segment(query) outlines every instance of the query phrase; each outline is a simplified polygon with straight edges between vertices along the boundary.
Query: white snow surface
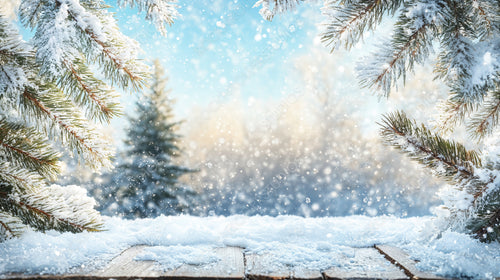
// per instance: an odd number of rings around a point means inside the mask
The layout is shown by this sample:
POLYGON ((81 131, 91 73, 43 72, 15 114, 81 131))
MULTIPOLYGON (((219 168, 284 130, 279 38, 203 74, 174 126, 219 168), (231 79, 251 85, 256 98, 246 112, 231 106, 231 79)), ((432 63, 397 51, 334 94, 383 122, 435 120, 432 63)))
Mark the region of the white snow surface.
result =
POLYGON ((269 266, 289 265, 323 270, 333 266, 349 265, 348 258, 354 258, 352 247, 369 247, 375 244, 385 244, 398 246, 419 260, 418 268, 424 271, 431 271, 441 276, 454 277, 494 278, 500 276, 500 243, 481 243, 465 234, 447 231, 439 233, 440 220, 435 217, 398 218, 389 216, 370 217, 362 216, 316 218, 306 218, 294 216, 280 216, 276 217, 262 216, 199 217, 187 216, 161 216, 154 219, 125 220, 113 217, 105 219, 105 231, 94 233, 87 232, 75 234, 54 232, 43 233, 30 231, 18 239, 10 239, 0 244, 0 278, 10 272, 17 272, 38 274, 65 273, 77 270, 89 271, 100 268, 123 250, 134 245, 151 245, 136 258, 142 260, 156 260, 164 270, 177 267, 183 263, 196 264, 216 263, 219 259, 208 249, 227 246, 240 246, 250 253, 270 253, 273 257, 269 266), (342 255, 344 259, 331 256, 342 255))

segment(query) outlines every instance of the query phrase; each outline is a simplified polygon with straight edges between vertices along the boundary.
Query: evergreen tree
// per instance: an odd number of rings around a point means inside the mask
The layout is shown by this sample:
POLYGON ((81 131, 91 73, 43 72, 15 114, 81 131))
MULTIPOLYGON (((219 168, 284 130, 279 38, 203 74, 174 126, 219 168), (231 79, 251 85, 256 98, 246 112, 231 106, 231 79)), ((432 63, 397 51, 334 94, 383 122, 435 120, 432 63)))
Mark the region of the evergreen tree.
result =
MULTIPOLYGON (((111 151, 94 126, 107 122, 120 113, 115 87, 123 90, 140 89, 148 76, 148 67, 136 59, 138 44, 120 33, 112 14, 107 11, 107 7, 102 0, 22 0, 19 9, 19 16, 24 27, 32 29, 34 35, 30 43, 23 41, 19 32, 5 16, 0 13, 0 239, 20 235, 28 226, 41 231, 52 229, 75 232, 101 230, 102 223, 98 212, 93 209, 94 200, 87 198, 84 190, 77 187, 48 186, 47 182, 56 178, 60 171, 60 155, 54 147, 61 144, 88 166, 97 170, 111 166, 111 151)), ((121 5, 137 5, 148 12, 147 17, 160 24, 169 23, 176 14, 168 0, 162 1, 157 5, 148 0, 120 1, 121 5)))
MULTIPOLYGON (((377 51, 358 65, 358 73, 362 85, 386 96, 413 71, 415 65, 425 63, 435 44, 439 44, 435 76, 449 86, 449 97, 441 107, 441 119, 439 123, 439 133, 430 130, 407 117, 404 112, 398 112, 385 116, 382 122, 382 134, 389 144, 399 148, 431 168, 438 174, 452 180, 454 188, 453 198, 449 200, 445 197, 445 207, 451 212, 450 227, 470 232, 482 240, 500 240, 500 148, 481 155, 475 151, 468 151, 461 144, 444 139, 442 133, 453 130, 456 126, 465 123, 471 137, 480 140, 494 133, 498 126, 500 117, 500 32, 500 3, 496 0, 384 0, 380 1, 364 0, 326 0, 322 11, 326 18, 322 40, 333 51, 340 46, 349 49, 361 40, 366 31, 373 31, 385 16, 396 16, 393 34, 377 51)), ((268 19, 295 6, 299 0, 259 0, 256 5, 262 5, 261 14, 268 19)), ((500 147, 497 134, 492 137, 495 141, 489 148, 500 147)))
POLYGON ((181 154, 179 144, 181 137, 176 132, 180 123, 172 120, 174 118, 171 107, 172 101, 169 97, 169 90, 164 89, 168 80, 164 76, 164 71, 159 62, 155 60, 153 80, 150 91, 144 94, 142 98, 136 102, 137 115, 128 117, 130 125, 125 143, 128 149, 123 163, 118 166, 112 180, 112 185, 107 187, 105 192, 111 193, 110 200, 103 202, 103 207, 109 211, 120 214, 128 218, 157 216, 161 214, 177 214, 187 207, 189 198, 194 194, 189 188, 179 185, 178 178, 184 174, 193 172, 193 170, 173 164, 173 159, 181 154))

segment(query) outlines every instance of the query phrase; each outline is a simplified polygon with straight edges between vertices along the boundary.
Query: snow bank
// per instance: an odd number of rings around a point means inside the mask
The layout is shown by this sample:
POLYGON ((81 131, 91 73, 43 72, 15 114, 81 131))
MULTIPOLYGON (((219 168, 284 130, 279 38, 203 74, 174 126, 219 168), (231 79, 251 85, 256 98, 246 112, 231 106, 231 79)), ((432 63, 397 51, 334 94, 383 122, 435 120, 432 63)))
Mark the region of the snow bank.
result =
POLYGON ((227 246, 240 246, 253 253, 272 253, 274 265, 284 264, 322 270, 335 265, 349 265, 331 257, 337 254, 350 257, 351 247, 365 247, 377 244, 386 244, 395 245, 404 249, 420 260, 419 269, 429 270, 448 277, 464 277, 489 278, 500 275, 500 243, 484 244, 466 235, 452 232, 445 232, 437 239, 437 221, 432 217, 424 217, 403 219, 385 216, 377 217, 354 216, 348 217, 306 218, 291 216, 268 217, 264 216, 197 217, 187 216, 162 216, 155 219, 127 220, 116 218, 107 218, 105 222, 106 231, 95 233, 81 233, 77 234, 52 232, 45 233, 29 232, 19 239, 12 239, 0 244, 0 276, 9 272, 40 273, 63 273, 78 270, 89 271, 100 267, 123 250, 133 245, 151 245, 137 258, 144 260, 157 260, 164 269, 174 268, 183 263, 202 264, 217 262, 217 256, 207 253, 207 248, 227 246))

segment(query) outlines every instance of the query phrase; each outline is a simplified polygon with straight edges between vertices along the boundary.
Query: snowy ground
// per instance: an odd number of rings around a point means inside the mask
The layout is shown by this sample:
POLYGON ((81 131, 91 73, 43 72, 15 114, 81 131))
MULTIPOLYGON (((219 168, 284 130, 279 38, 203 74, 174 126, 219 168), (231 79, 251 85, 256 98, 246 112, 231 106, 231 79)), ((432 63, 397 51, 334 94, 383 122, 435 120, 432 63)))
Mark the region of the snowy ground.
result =
POLYGON ((216 262, 217 258, 207 252, 206 247, 237 246, 243 247, 250 252, 271 252, 275 257, 274 262, 322 270, 338 264, 331 257, 332 253, 349 254, 349 247, 367 247, 376 244, 384 244, 395 245, 409 252, 411 256, 420 260, 419 269, 433 272, 441 276, 458 277, 492 278, 500 276, 500 243, 483 244, 466 235, 452 232, 444 232, 438 235, 436 228, 438 221, 432 217, 406 218, 353 216, 349 217, 305 218, 291 216, 269 217, 265 216, 198 217, 187 216, 163 217, 129 221, 111 217, 106 220, 106 231, 95 233, 82 233, 76 234, 52 232, 45 234, 37 232, 29 232, 20 239, 12 239, 0 244, 0 276, 9 272, 38 273, 64 273, 79 269, 90 270, 100 267, 123 250, 133 245, 152 245, 138 257, 145 260, 158 260, 165 269, 178 266, 183 262, 197 264, 216 262))

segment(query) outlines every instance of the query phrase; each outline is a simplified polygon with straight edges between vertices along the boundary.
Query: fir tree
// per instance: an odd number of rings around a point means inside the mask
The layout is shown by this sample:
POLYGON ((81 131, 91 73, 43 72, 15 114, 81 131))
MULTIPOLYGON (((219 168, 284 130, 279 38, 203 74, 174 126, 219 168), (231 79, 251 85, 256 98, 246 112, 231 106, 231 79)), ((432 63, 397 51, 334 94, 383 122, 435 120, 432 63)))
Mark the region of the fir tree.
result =
MULTIPOLYGON (((471 137, 480 140, 494 133, 498 127, 500 116, 500 18, 500 6, 498 0, 409 0, 380 1, 364 0, 326 0, 322 10, 325 18, 322 40, 333 51, 341 46, 349 49, 361 40, 365 32, 375 30, 380 22, 387 16, 396 16, 393 34, 369 57, 358 64, 358 73, 361 85, 371 89, 383 96, 388 96, 413 70, 415 65, 425 63, 437 43, 438 55, 435 70, 436 77, 449 86, 449 97, 441 106, 441 119, 439 123, 439 133, 434 132, 407 117, 404 112, 398 112, 385 116, 382 122, 382 134, 389 144, 399 148, 453 182, 455 198, 444 202, 451 214, 450 226, 474 234, 483 241, 500 240, 500 149, 481 156, 476 152, 466 150, 461 144, 444 139, 441 133, 451 131, 458 125, 465 123, 471 137)), ((277 13, 288 10, 300 1, 294 0, 261 0, 255 5, 262 5, 261 14, 269 20, 277 13), (268 8, 273 4, 273 9, 268 8)))
POLYGON ((111 199, 104 202, 103 207, 116 214, 120 214, 128 218, 157 216, 161 214, 177 214, 187 207, 189 198, 194 194, 189 188, 179 185, 178 178, 184 174, 193 172, 193 170, 173 164, 173 160, 180 155, 181 151, 179 145, 181 138, 176 132, 180 123, 173 121, 174 116, 171 107, 172 101, 169 97, 169 90, 164 89, 168 80, 164 76, 164 71, 159 62, 155 60, 153 80, 150 91, 144 94, 142 98, 136 102, 137 115, 128 117, 130 125, 125 143, 128 148, 125 157, 124 162, 117 167, 111 186, 106 187, 106 192, 112 193, 111 199))
MULTIPOLYGON (((76 232, 101 229, 102 223, 98 212, 93 209, 94 200, 86 197, 85 191, 78 187, 47 186, 47 182, 56 178, 60 171, 60 154, 53 146, 62 144, 68 152, 77 156, 86 165, 97 170, 111 166, 111 151, 98 132, 95 127, 109 120, 120 113, 115 88, 126 90, 140 89, 148 76, 148 67, 135 57, 139 48, 136 42, 120 33, 112 14, 107 11, 107 6, 100 0, 22 0, 18 12, 23 26, 32 29, 34 36, 29 43, 23 41, 19 32, 5 16, 0 14, 0 239, 19 235, 28 227, 43 231, 51 229, 76 232)), ((155 21, 170 23, 165 14, 177 15, 161 4, 147 10, 149 18, 155 21)), ((147 7, 148 0, 121 1, 123 5, 136 5, 147 7)), ((170 0, 163 3, 171 8, 170 0)))

